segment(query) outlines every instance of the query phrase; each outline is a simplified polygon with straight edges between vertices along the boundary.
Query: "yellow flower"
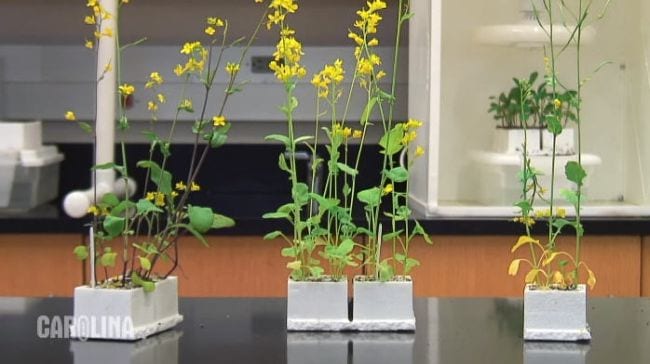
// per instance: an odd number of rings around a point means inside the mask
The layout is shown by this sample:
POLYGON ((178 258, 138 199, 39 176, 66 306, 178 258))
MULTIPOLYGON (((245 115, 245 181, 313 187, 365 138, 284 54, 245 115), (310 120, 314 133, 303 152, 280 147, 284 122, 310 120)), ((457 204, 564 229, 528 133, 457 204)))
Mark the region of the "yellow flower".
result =
POLYGON ((186 188, 186 184, 182 181, 180 181, 175 184, 175 189, 177 190, 184 191, 186 188))
POLYGON ((149 79, 145 85, 145 88, 152 88, 156 86, 161 85, 164 81, 162 77, 158 72, 152 72, 149 77, 149 79))
POLYGON ((362 137, 363 136, 363 132, 360 130, 354 130, 352 136, 353 138, 357 138, 357 139, 362 137))
POLYGON ((565 218, 566 216, 566 209, 562 208, 558 208, 557 211, 557 216, 561 218, 565 218))
POLYGON ((378 46, 379 44, 379 43, 378 39, 374 38, 372 40, 368 42, 368 46, 378 46))
POLYGON ((215 34, 216 31, 214 27, 211 26, 207 26, 204 31, 206 34, 211 36, 215 34))
POLYGON ((173 199, 174 198, 178 196, 178 192, 174 191, 172 191, 170 195, 173 199))
POLYGON ((207 20, 207 24, 219 27, 223 27, 224 25, 224 21, 221 19, 217 17, 208 17, 207 20))
POLYGON ((186 70, 185 69, 182 65, 178 64, 174 69, 173 71, 176 75, 180 77, 180 76, 184 74, 186 70))
POLYGON ((295 0, 272 0, 270 5, 268 6, 271 8, 278 10, 283 9, 287 12, 289 13, 293 13, 298 9, 298 5, 293 1, 295 0))
POLYGON ((425 154, 425 149, 421 146, 417 146, 415 152, 415 157, 419 157, 425 154))
POLYGON ((218 115, 220 116, 214 116, 212 119, 214 127, 215 126, 225 126, 226 124, 226 118, 222 115, 218 115))
POLYGON ((231 75, 235 74, 240 71, 240 66, 238 63, 234 63, 228 62, 225 69, 227 73, 231 75))
POLYGON ((385 195, 390 193, 393 192, 394 188, 393 189, 393 184, 389 183, 383 189, 383 194, 385 195))
POLYGON ((166 102, 166 98, 163 93, 158 93, 156 96, 158 100, 159 103, 164 103, 166 102))
POLYGON ((562 101, 556 98, 553 102, 555 109, 557 109, 561 108, 562 104, 562 101))
POLYGON ((407 145, 411 142, 417 138, 417 134, 415 131, 411 131, 405 133, 401 141, 403 145, 407 145))
POLYGON ((108 27, 101 32, 101 36, 105 36, 110 38, 111 37, 113 36, 113 32, 112 28, 108 27))
POLYGON ((76 114, 72 111, 66 111, 65 116, 65 120, 71 121, 75 121, 76 119, 76 114))
POLYGON ((94 42, 90 40, 86 40, 84 44, 85 47, 89 49, 93 49, 94 47, 94 42))
POLYGON ((135 90, 135 87, 132 85, 125 83, 118 87, 119 92, 122 96, 126 96, 134 94, 135 90))
POLYGON ((192 181, 190 189, 192 191, 200 191, 200 186, 193 181, 192 181))
POLYGON ((153 201, 155 199, 156 195, 156 193, 154 192, 147 192, 145 198, 146 200, 153 201))
POLYGON ((84 23, 90 25, 96 24, 95 17, 91 15, 86 15, 84 19, 84 23))
POLYGON ((403 126, 404 130, 415 129, 416 129, 422 126, 424 124, 420 121, 415 119, 411 119, 411 118, 405 123, 403 123, 403 126))
POLYGON ((178 109, 180 109, 184 110, 188 112, 193 112, 193 105, 191 100, 189 99, 183 99, 179 104, 178 109))
POLYGON ((158 191, 155 195, 155 199, 154 203, 155 205, 160 207, 165 206, 165 196, 163 193, 159 192, 158 191))
POLYGON ((386 73, 382 70, 380 70, 375 76, 376 79, 378 80, 386 76, 386 73))
POLYGON ((147 105, 147 109, 150 111, 154 112, 158 110, 158 104, 153 101, 148 101, 147 105))
POLYGON ((95 216, 98 216, 100 214, 100 210, 96 205, 92 205, 87 209, 87 213, 89 213, 95 216))

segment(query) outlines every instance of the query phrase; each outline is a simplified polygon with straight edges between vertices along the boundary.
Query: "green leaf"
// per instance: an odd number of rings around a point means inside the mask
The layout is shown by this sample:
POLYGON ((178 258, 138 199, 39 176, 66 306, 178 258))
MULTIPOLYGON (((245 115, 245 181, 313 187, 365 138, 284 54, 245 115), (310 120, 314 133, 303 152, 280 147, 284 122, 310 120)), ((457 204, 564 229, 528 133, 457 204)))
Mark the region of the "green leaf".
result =
POLYGON ((559 135, 562 131, 563 129, 562 124, 557 115, 553 114, 549 114, 545 116, 545 120, 547 124, 547 127, 548 131, 554 135, 559 135))
POLYGON ((350 239, 345 239, 336 248, 336 254, 339 256, 346 256, 352 252, 354 248, 354 243, 355 242, 350 239))
POLYGON ((357 197, 359 201, 366 205, 371 207, 379 205, 381 200, 381 196, 382 190, 377 187, 373 187, 368 189, 357 192, 357 197))
POLYGON ((378 264, 379 280, 383 282, 389 281, 393 278, 395 274, 393 269, 391 265, 387 260, 385 260, 378 264))
POLYGON ((296 250, 292 247, 286 247, 281 250, 281 255, 284 257, 296 257, 297 255, 297 254, 296 250))
POLYGON ((272 240, 283 235, 283 234, 281 231, 277 230, 266 234, 263 238, 263 240, 272 240))
POLYGON ((89 134, 93 134, 93 128, 89 123, 85 122, 77 122, 78 125, 82 130, 83 131, 89 134))
POLYGON ((150 170, 150 177, 151 181, 157 185, 161 193, 167 194, 171 194, 172 190, 172 177, 171 173, 167 171, 162 169, 158 164, 150 160, 138 161, 137 166, 141 168, 145 168, 150 170))
POLYGON ((294 140, 294 144, 298 144, 310 140, 315 139, 313 138, 315 137, 307 135, 309 136, 303 136, 299 137, 294 140))
POLYGON ((583 186, 583 182, 586 177, 586 172, 583 168, 578 162, 574 161, 568 161, 565 166, 565 174, 568 180, 575 183, 579 186, 583 186))
POLYGON ((291 169, 288 167, 286 159, 283 153, 281 153, 280 155, 279 153, 278 165, 280 169, 286 172, 291 173, 291 169))
POLYGON ((393 168, 392 169, 386 172, 386 177, 393 181, 394 182, 398 183, 407 181, 409 177, 409 173, 407 169, 401 166, 393 168))
POLYGON ((82 261, 88 258, 89 252, 88 253, 88 249, 89 248, 84 245, 79 245, 74 248, 73 252, 75 255, 76 259, 82 261))
POLYGON ((405 266, 404 270, 405 274, 407 274, 414 268, 420 265, 420 263, 417 259, 411 258, 407 258, 404 264, 405 266))
POLYGON ((305 183, 299 182, 292 189, 292 197, 295 202, 301 206, 307 204, 309 201, 309 188, 305 183))
POLYGON ((125 227, 125 218, 121 217, 117 217, 112 215, 107 215, 103 222, 103 228, 107 233, 109 235, 109 239, 111 239, 121 235, 125 227))
POLYGON ((214 229, 218 229, 231 227, 235 226, 235 221, 231 218, 224 215, 218 214, 214 213, 216 214, 213 214, 213 222, 211 228, 214 229))
POLYGON ((197 232, 202 234, 208 231, 212 227, 214 220, 214 214, 211 208, 207 207, 189 206, 188 213, 190 224, 197 232))
POLYGON ((210 139, 210 144, 211 148, 215 149, 220 147, 226 144, 228 138, 227 131, 228 130, 221 128, 223 129, 218 129, 213 132, 210 139))
POLYGON ((401 124, 397 124, 394 128, 387 133, 383 135, 378 144, 383 148, 382 153, 386 154, 390 156, 395 154, 399 152, 403 149, 402 140, 404 136, 404 130, 401 124))
POLYGON ((112 193, 108 193, 103 196, 102 197, 101 201, 103 204, 107 204, 108 206, 113 207, 119 204, 120 202, 119 198, 114 194, 112 193))
POLYGON ((145 257, 140 256, 138 257, 140 264, 140 265, 144 270, 149 271, 151 270, 151 263, 149 259, 145 257))
POLYGON ((399 231, 394 231, 390 233, 386 234, 383 235, 382 240, 384 241, 388 241, 393 239, 396 238, 402 234, 403 234, 403 230, 397 230, 399 231))
POLYGON ((137 213, 142 215, 147 214, 152 212, 161 213, 163 212, 163 210, 156 206, 150 201, 145 199, 141 199, 136 203, 136 207, 137 213))
POLYGON ((290 217, 291 216, 287 213, 283 212, 272 212, 270 213, 266 213, 261 217, 264 219, 282 219, 284 218, 289 219, 290 217))
POLYGON ((105 267, 114 267, 116 262, 117 254, 118 253, 112 252, 106 252, 101 256, 100 260, 100 264, 105 267))
POLYGON ((428 234, 417 220, 414 221, 415 225, 415 226, 413 230, 413 233, 422 236, 426 243, 427 243, 432 246, 433 242, 428 234))
POLYGON ((378 98, 374 97, 369 100, 368 101, 363 111, 360 119, 360 123, 363 127, 368 121, 377 102, 377 99, 378 98))
POLYGON ((145 292, 149 293, 154 291, 155 289, 155 283, 147 280, 142 279, 136 272, 133 272, 131 276, 131 280, 133 283, 135 285, 143 288, 144 292, 145 292))
POLYGON ((116 206, 111 210, 111 215, 114 216, 121 216, 125 213, 124 212, 136 206, 132 201, 127 200, 123 200, 116 206))
POLYGON ((339 162, 336 163, 336 164, 339 169, 345 173, 352 176, 356 176, 358 173, 359 172, 355 169, 343 163, 339 162))
POLYGON ((320 277, 324 272, 324 270, 322 267, 318 266, 310 266, 309 269, 310 272, 313 277, 316 278, 320 277))

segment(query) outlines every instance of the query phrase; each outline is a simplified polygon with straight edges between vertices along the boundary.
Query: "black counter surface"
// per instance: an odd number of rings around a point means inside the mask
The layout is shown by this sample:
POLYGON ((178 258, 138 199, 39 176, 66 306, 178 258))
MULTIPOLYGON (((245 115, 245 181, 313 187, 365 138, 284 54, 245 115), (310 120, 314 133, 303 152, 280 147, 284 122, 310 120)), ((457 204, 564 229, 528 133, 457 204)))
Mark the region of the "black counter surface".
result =
POLYGON ((72 313, 72 298, 0 298, 0 362, 5 363, 113 363, 321 363, 325 364, 376 363, 406 364, 413 363, 459 364, 464 363, 610 363, 633 364, 650 362, 650 299, 593 298, 588 301, 588 321, 592 330, 592 341, 588 343, 566 343, 524 342, 522 338, 522 301, 518 299, 478 299, 432 298, 415 300, 417 327, 415 333, 286 333, 286 299, 212 298, 185 298, 180 300, 180 309, 185 321, 174 329, 138 342, 78 341, 55 337, 59 331, 38 331, 38 317, 47 317, 47 322, 72 313))
MULTIPOLYGON (((284 148, 276 145, 255 144, 251 145, 227 145, 209 154, 204 167, 197 178, 203 189, 191 196, 192 200, 211 207, 217 212, 230 216, 236 220, 236 227, 212 232, 219 235, 262 235, 281 228, 289 232, 290 226, 276 220, 271 221, 260 218, 264 213, 273 211, 290 199, 289 183, 286 174, 277 168, 277 158, 284 148)), ((0 211, 0 233, 85 233, 84 224, 89 222, 89 218, 75 219, 67 217, 61 208, 61 202, 66 193, 74 190, 87 189, 90 185, 90 168, 92 164, 92 147, 88 144, 58 144, 59 150, 66 156, 60 167, 59 199, 30 211, 20 213, 0 211)), ((521 234, 522 227, 507 217, 473 218, 422 218, 418 219, 430 234, 474 235, 521 234)), ((642 217, 605 217, 584 219, 585 232, 590 235, 650 235, 650 219, 642 217)), ((366 176, 376 176, 381 162, 375 146, 369 146, 361 168, 359 186, 372 186, 376 181, 366 176)), ((178 145, 172 152, 168 169, 181 177, 191 150, 191 145, 178 145)), ((128 145, 129 169, 137 180, 144 178, 143 171, 135 166, 135 162, 148 154, 148 146, 143 144, 128 145)), ((541 233, 543 227, 539 223, 537 227, 541 233)))

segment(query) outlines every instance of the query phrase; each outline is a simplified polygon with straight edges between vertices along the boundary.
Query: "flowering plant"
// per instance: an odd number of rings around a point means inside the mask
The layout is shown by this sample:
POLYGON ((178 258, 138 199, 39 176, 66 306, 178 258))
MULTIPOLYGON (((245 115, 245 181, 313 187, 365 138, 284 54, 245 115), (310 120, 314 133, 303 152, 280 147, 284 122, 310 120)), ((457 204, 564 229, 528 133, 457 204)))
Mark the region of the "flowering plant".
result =
MULTIPOLYGON (((224 50, 243 42, 245 37, 230 43, 228 33, 229 21, 216 17, 208 17, 204 29, 206 41, 185 42, 180 51, 183 61, 174 68, 173 72, 183 83, 181 95, 167 135, 159 135, 154 130, 159 106, 168 101, 160 89, 164 79, 160 72, 151 72, 144 87, 152 93, 146 105, 151 114, 151 129, 144 133, 149 141, 148 157, 137 162, 136 166, 146 172, 141 198, 132 198, 133 191, 128 191, 123 198, 111 192, 99 197, 95 188, 95 203, 89 210, 93 217, 93 250, 81 245, 73 250, 79 259, 91 259, 93 265, 103 267, 104 279, 96 282, 102 286, 118 288, 141 287, 146 291, 153 291, 155 280, 167 278, 179 265, 178 245, 180 237, 189 233, 206 246, 203 234, 210 230, 233 226, 234 220, 214 212, 211 207, 194 204, 190 194, 201 189, 197 178, 209 152, 225 144, 231 126, 223 112, 230 97, 241 89, 242 84, 237 79, 241 65, 266 15, 264 14, 254 31, 242 47, 239 58, 233 62, 224 61, 224 50), (197 83, 203 86, 203 98, 197 102, 199 111, 193 124, 189 126, 195 136, 187 171, 181 171, 182 178, 176 178, 168 168, 169 157, 173 154, 175 131, 186 126, 178 119, 185 114, 194 114, 195 102, 184 95, 189 83, 197 83), (218 97, 211 97, 215 80, 221 73, 228 79, 224 93, 218 97), (218 111, 217 115, 208 115, 206 109, 212 102, 218 111), (112 241, 119 241, 120 250, 113 250, 112 241), (108 268, 117 268, 118 274, 112 276, 108 268), (160 261, 169 262, 168 267, 160 268, 160 261)), ((94 39, 86 41, 86 47, 97 51, 99 42, 115 42, 116 55, 107 61, 96 83, 108 82, 106 76, 115 69, 117 81, 118 129, 123 137, 130 129, 127 106, 136 92, 135 85, 121 81, 121 56, 124 49, 141 42, 141 40, 121 47, 118 29, 119 11, 129 0, 121 0, 115 13, 108 11, 99 0, 88 0, 87 5, 90 11, 84 21, 93 28, 94 39), (115 20, 115 26, 108 26, 110 20, 115 20)), ((114 169, 127 186, 131 174, 127 157, 127 146, 122 137, 119 161, 95 165, 93 171, 114 169)), ((79 125, 97 139, 97 131, 89 124, 78 120, 79 125)), ((74 111, 67 111, 66 120, 77 120, 74 111)))
POLYGON ((293 114, 300 105, 295 93, 296 84, 309 73, 300 62, 304 52, 294 29, 290 28, 288 18, 299 9, 295 0, 272 0, 269 6, 271 10, 267 23, 268 28, 278 27, 279 38, 273 60, 269 66, 286 91, 286 101, 280 108, 286 117, 287 133, 270 135, 266 139, 282 143, 285 148, 278 161, 279 168, 288 174, 291 185, 291 202, 281 206, 274 212, 264 214, 265 218, 288 220, 294 228, 291 237, 278 230, 265 235, 266 240, 281 237, 289 244, 281 254, 291 260, 287 265, 294 280, 321 280, 327 271, 328 279, 342 280, 345 267, 364 266, 374 279, 390 280, 398 273, 407 274, 420 263, 409 255, 409 245, 415 236, 420 235, 430 242, 429 238, 419 223, 411 220, 411 211, 408 207, 408 176, 414 159, 424 153, 424 149, 413 145, 417 130, 422 124, 418 121, 394 122, 393 116, 396 99, 395 87, 399 45, 401 30, 411 16, 408 1, 399 1, 395 49, 390 89, 385 91, 379 81, 388 75, 382 68, 383 61, 376 51, 379 41, 375 36, 382 19, 382 12, 387 6, 383 0, 371 0, 357 12, 358 18, 348 36, 354 43, 354 65, 347 72, 341 59, 335 59, 313 75, 311 82, 315 89, 316 116, 313 135, 296 136, 293 114), (375 186, 358 186, 359 168, 366 149, 368 129, 374 126, 370 118, 375 110, 379 113, 383 135, 379 141, 382 164, 377 177, 379 181, 375 186), (311 152, 311 183, 307 184, 298 178, 296 157, 298 148, 303 145, 311 152), (360 110, 359 123, 353 126, 351 120, 351 97, 354 92, 363 92, 366 105, 360 110), (328 170, 321 191, 315 183, 318 169, 324 167, 328 170), (392 241, 392 250, 388 257, 380 253, 383 241, 392 241), (323 142, 327 156, 321 159, 316 151, 323 142), (388 217, 387 227, 382 234, 383 217, 388 217), (345 75, 349 75, 349 89, 344 86, 345 75), (360 210, 364 224, 360 222, 355 213, 360 210), (325 143, 319 134, 323 130, 325 143), (367 244, 358 243, 364 237, 367 244), (328 263, 322 266, 320 257, 328 263))
MULTIPOLYGON (((527 142, 525 138, 522 153, 522 170, 520 176, 522 191, 522 199, 515 204, 520 209, 520 215, 514 220, 523 224, 525 228, 525 235, 520 236, 510 251, 514 252, 526 245, 530 247, 530 258, 513 259, 508 270, 509 275, 516 275, 522 262, 531 267, 525 277, 525 282, 540 288, 574 289, 581 280, 580 271, 584 270, 587 274, 586 284, 593 289, 596 283, 595 274, 581 258, 581 249, 584 230, 581 220, 581 205, 584 197, 582 191, 587 174, 581 163, 581 153, 582 147, 581 130, 582 88, 588 79, 582 79, 581 62, 581 41, 582 33, 592 9, 593 0, 578 0, 571 9, 564 1, 542 0, 543 9, 535 9, 535 15, 539 24, 548 36, 550 45, 545 53, 545 85, 549 88, 553 106, 544 112, 544 121, 549 132, 553 135, 551 176, 549 189, 550 195, 548 200, 544 200, 542 196, 543 189, 538 180, 539 173, 532 164, 527 149, 527 142), (564 101, 560 95, 568 95, 568 102, 575 110, 575 123, 577 134, 577 160, 568 161, 564 167, 567 180, 573 183, 574 189, 560 189, 560 194, 575 211, 575 219, 567 219, 565 209, 555 205, 555 166, 557 161, 556 140, 563 130, 564 101), (576 91, 568 91, 558 76, 558 57, 572 44, 576 45, 576 91), (559 51, 554 38, 554 17, 557 6, 562 14, 572 15, 575 25, 570 31, 571 36, 565 44, 559 44, 559 51), (572 228, 575 232, 575 254, 558 249, 557 239, 565 228, 572 228), (548 228, 547 243, 543 244, 532 236, 532 228, 537 217, 545 220, 548 228), (533 204, 537 197, 548 203, 548 209, 534 211, 533 204), (548 18, 548 25, 544 25, 540 19, 542 15, 539 10, 548 18)), ((528 80, 518 81, 520 105, 518 112, 522 120, 527 120, 531 111, 524 106, 532 91, 532 82, 528 80)), ((601 14, 596 18, 602 18, 609 3, 607 0, 601 14)), ((602 63, 595 72, 606 63, 602 63)), ((522 123, 525 129, 527 123, 522 123)), ((567 21, 563 21, 566 27, 567 21)))

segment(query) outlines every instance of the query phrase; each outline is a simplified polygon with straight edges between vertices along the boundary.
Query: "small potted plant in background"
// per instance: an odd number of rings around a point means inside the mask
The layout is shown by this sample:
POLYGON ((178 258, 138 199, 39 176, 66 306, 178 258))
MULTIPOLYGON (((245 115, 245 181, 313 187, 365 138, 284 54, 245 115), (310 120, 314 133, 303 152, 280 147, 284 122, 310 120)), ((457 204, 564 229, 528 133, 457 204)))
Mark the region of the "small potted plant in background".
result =
POLYGON ((529 155, 550 155, 552 151, 553 135, 547 129, 545 116, 553 110, 555 99, 562 101, 559 114, 565 131, 556 137, 556 155, 575 155, 573 128, 566 128, 569 122, 576 122, 576 90, 570 90, 558 91, 554 94, 550 92, 548 83, 543 79, 536 85, 539 74, 535 71, 529 75, 527 80, 513 78, 514 86, 507 92, 502 92, 497 96, 489 96, 491 101, 488 111, 497 122, 494 144, 495 152, 520 154, 525 134, 529 155), (524 81, 527 87, 526 93, 520 88, 524 81), (525 117, 520 113, 525 110, 525 117), (520 95, 525 95, 524 99, 520 95))
MULTIPOLYGON (((194 113, 194 107, 191 99, 181 96, 167 135, 159 136, 153 129, 145 133, 149 143, 149 156, 135 165, 146 173, 141 197, 132 199, 133 191, 122 197, 109 193, 95 197, 95 202, 89 210, 93 217, 89 246, 81 245, 73 251, 80 260, 89 260, 91 275, 89 285, 75 288, 74 297, 74 320, 71 330, 72 337, 123 340, 141 339, 174 326, 183 320, 178 311, 178 280, 171 275, 179 265, 179 239, 189 233, 206 246, 204 235, 208 230, 233 226, 233 220, 193 201, 190 194, 200 189, 198 176, 209 150, 222 146, 226 141, 230 126, 223 113, 229 98, 242 87, 237 81, 239 68, 263 20, 242 47, 239 59, 228 63, 223 57, 225 49, 242 42, 244 38, 228 42, 228 22, 216 17, 208 17, 204 30, 207 44, 197 41, 185 43, 180 52, 185 59, 173 71, 186 85, 195 81, 203 86, 204 98, 199 101, 196 122, 188 124, 195 136, 192 156, 186 171, 178 171, 182 177, 176 177, 167 169, 169 158, 174 151, 175 131, 183 126, 179 119, 180 115, 194 113), (216 77, 225 78, 227 86, 222 96, 210 98, 216 77), (219 115, 210 115, 206 113, 208 103, 214 103, 219 111, 219 115)), ((84 21, 94 28, 95 39, 86 43, 87 48, 98 49, 98 42, 115 42, 117 53, 106 61, 96 83, 107 82, 107 73, 116 72, 117 84, 116 102, 119 108, 117 127, 124 136, 130 127, 126 107, 135 94, 135 86, 120 81, 121 55, 125 49, 140 42, 124 45, 120 44, 118 20, 120 8, 129 2, 122 0, 113 8, 95 0, 88 0, 89 13, 84 21)), ((146 103, 152 117, 152 125, 157 119, 157 108, 168 100, 159 90, 164 80, 159 72, 151 72, 144 86, 151 91, 151 99, 146 103)), ((132 174, 127 156, 127 146, 122 139, 120 143, 121 156, 120 161, 93 166, 94 171, 114 169, 125 182, 132 174)), ((79 121, 79 125, 96 139, 101 137, 90 124, 79 121)), ((68 120, 75 120, 74 112, 70 111, 65 115, 68 120)))
MULTIPOLYGON (((524 293, 524 340, 567 341, 591 340, 591 336, 586 317, 587 292, 583 281, 592 289, 596 282, 595 274, 582 259, 582 241, 584 230, 581 220, 582 190, 587 175, 581 163, 581 112, 582 104, 581 93, 584 82, 580 68, 581 34, 591 10, 591 1, 579 1, 576 9, 564 9, 566 14, 577 14, 571 39, 559 49, 555 48, 553 35, 555 6, 566 7, 564 2, 557 4, 549 0, 544 0, 542 11, 549 17, 549 24, 545 29, 550 39, 549 54, 545 57, 546 79, 553 101, 552 107, 544 116, 547 129, 552 135, 552 161, 556 162, 558 137, 563 131, 563 102, 558 96, 563 86, 558 79, 557 59, 570 43, 575 43, 578 60, 576 72, 577 91, 569 94, 575 109, 577 160, 567 162, 564 167, 566 179, 574 185, 572 189, 563 189, 558 192, 574 210, 574 219, 567 218, 565 209, 557 206, 554 201, 555 189, 555 169, 551 170, 550 186, 541 186, 538 181, 539 173, 531 162, 525 138, 521 152, 522 166, 520 178, 522 188, 521 199, 515 205, 520 209, 520 216, 514 219, 524 225, 525 231, 512 248, 512 253, 528 245, 531 257, 513 259, 508 270, 509 274, 516 275, 522 262, 530 267, 524 278, 526 285, 524 293), (562 231, 569 228, 575 231, 575 251, 571 253, 558 247, 557 240, 562 231), (537 217, 547 222, 547 243, 533 237, 532 228, 537 217), (542 188, 550 188, 550 198, 545 200, 549 208, 535 211, 532 204, 540 197, 542 188)), ((530 97, 532 86, 528 81, 519 81, 520 101, 530 97)), ((524 121, 529 115, 529 110, 521 106, 519 112, 524 121)), ((536 9, 536 17, 540 16, 536 9)))
MULTIPOLYGON (((396 124, 392 119, 395 96, 397 61, 394 65, 390 91, 381 90, 379 81, 388 75, 381 68, 382 60, 374 49, 380 43, 374 36, 387 4, 380 0, 373 0, 357 12, 359 18, 348 35, 355 43, 355 61, 353 71, 347 73, 352 80, 349 91, 340 86, 347 75, 342 60, 335 60, 313 76, 312 83, 316 88, 317 113, 314 134, 306 136, 296 136, 293 112, 300 105, 294 94, 297 81, 308 73, 300 63, 302 49, 287 21, 288 15, 297 11, 298 5, 291 0, 285 4, 273 3, 269 26, 277 25, 280 30, 280 39, 270 67, 286 88, 286 103, 280 107, 287 119, 287 135, 269 135, 267 139, 282 142, 286 151, 279 156, 279 168, 288 173, 291 186, 292 201, 267 214, 264 218, 287 219, 293 227, 292 237, 278 231, 267 234, 266 239, 281 237, 290 245, 281 252, 291 260, 286 266, 292 271, 288 283, 287 327, 291 330, 412 330, 415 326, 412 304, 412 283, 407 274, 419 263, 409 255, 409 244, 416 235, 422 235, 429 241, 421 226, 410 220, 411 213, 407 205, 409 169, 416 157, 423 154, 425 150, 411 145, 420 122, 413 120, 396 124), (379 142, 382 156, 379 184, 362 190, 358 184, 359 168, 365 149, 367 130, 374 125, 369 121, 372 113, 379 110, 384 135, 379 142), (343 274, 344 268, 360 266, 370 275, 355 278, 354 319, 349 322, 347 307, 347 277, 343 274), (298 175, 296 161, 297 147, 301 144, 311 152, 312 184, 303 183, 298 175), (367 101, 360 112, 358 130, 349 125, 351 93, 359 90, 367 101), (328 170, 322 191, 314 184, 316 172, 322 165, 328 170), (324 131, 327 157, 323 160, 317 156, 320 128, 324 131), (392 242, 392 248, 382 254, 383 241, 392 242), (321 128, 321 118, 324 114, 330 121, 321 128), (385 305, 396 297, 402 299, 398 303, 385 305), (384 235, 381 222, 388 218, 384 235), (398 164, 400 155, 404 156, 402 165, 398 164), (353 152, 350 147, 354 140, 356 148, 353 152), (382 200, 387 200, 390 207, 386 208, 382 200)), ((410 16, 408 2, 399 1, 396 53, 399 48, 400 31, 410 16)))

